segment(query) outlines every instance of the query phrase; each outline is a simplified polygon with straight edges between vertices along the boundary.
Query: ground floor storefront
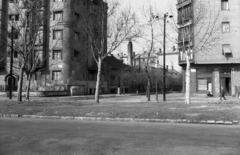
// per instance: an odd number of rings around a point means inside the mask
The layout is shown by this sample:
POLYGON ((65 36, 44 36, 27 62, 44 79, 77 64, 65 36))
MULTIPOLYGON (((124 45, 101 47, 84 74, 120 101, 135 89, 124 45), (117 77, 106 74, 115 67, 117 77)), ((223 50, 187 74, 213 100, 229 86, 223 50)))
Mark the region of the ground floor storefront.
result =
MULTIPOLYGON (((225 95, 233 96, 236 95, 236 87, 240 85, 240 65, 192 65, 191 68, 190 90, 191 94, 206 94, 210 91, 215 97, 220 95, 220 91, 221 87, 225 90, 225 95)), ((183 69, 183 90, 186 90, 185 86, 186 80, 185 76, 186 72, 186 68, 184 66, 183 69)))

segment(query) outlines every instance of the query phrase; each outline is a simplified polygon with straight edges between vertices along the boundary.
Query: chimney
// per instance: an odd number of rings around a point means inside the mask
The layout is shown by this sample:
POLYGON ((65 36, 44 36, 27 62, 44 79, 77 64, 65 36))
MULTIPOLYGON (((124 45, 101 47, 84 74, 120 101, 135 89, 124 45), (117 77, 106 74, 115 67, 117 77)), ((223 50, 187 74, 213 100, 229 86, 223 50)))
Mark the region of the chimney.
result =
POLYGON ((129 40, 128 47, 128 65, 132 66, 132 59, 133 47, 132 42, 133 41, 129 40))
POLYGON ((133 61, 133 65, 136 66, 136 62, 135 53, 134 51, 132 57, 133 61))
POLYGON ((163 53, 162 52, 161 48, 159 48, 159 54, 163 53))

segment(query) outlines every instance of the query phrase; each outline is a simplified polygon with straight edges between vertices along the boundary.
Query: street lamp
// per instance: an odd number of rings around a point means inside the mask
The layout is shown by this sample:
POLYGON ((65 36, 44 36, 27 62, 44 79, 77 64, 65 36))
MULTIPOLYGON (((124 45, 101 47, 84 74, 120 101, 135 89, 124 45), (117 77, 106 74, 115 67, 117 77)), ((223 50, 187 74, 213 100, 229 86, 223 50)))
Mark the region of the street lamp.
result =
POLYGON ((9 99, 12 99, 12 93, 13 89, 12 91, 13 87, 13 81, 12 83, 13 80, 12 75, 13 77, 12 73, 13 63, 13 43, 14 35, 13 37, 14 33, 13 35, 14 28, 15 27, 11 26, 11 46, 10 61, 10 81, 9 86, 10 84, 9 89, 9 99))
POLYGON ((160 53, 156 53, 156 101, 158 101, 158 79, 157 77, 158 73, 157 75, 158 67, 158 54, 160 53))
POLYGON ((167 17, 171 18, 173 17, 172 15, 168 15, 168 13, 165 13, 164 16, 164 27, 163 42, 163 101, 166 101, 166 77, 165 62, 165 58, 166 44, 166 19, 167 17))

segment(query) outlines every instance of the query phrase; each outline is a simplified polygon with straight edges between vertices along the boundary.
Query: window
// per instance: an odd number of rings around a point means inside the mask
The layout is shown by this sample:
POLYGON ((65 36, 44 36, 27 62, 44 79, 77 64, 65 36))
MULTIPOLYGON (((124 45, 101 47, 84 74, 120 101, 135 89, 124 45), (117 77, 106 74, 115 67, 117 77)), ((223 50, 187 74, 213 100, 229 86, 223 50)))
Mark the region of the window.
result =
POLYGON ((78 58, 79 56, 79 51, 74 50, 74 58, 78 58))
POLYGON ((14 58, 18 58, 18 52, 16 51, 14 51, 13 56, 14 58))
POLYGON ((16 15, 9 15, 9 20, 15 21, 19 21, 19 14, 14 14, 16 15))
POLYGON ((95 28, 94 31, 94 37, 97 38, 99 37, 99 32, 97 28, 95 28))
POLYGON ((79 17, 80 17, 78 13, 76 13, 75 12, 74 17, 75 22, 78 22, 79 21, 79 17))
POLYGON ((58 71, 52 71, 52 80, 60 80, 62 75, 62 74, 60 70, 56 70, 58 71))
POLYGON ((207 93, 207 91, 213 92, 212 91, 212 76, 211 78, 212 74, 209 74, 209 75, 207 78, 205 73, 205 77, 201 78, 198 77, 197 82, 197 91, 199 92, 203 92, 207 93))
POLYGON ((18 33, 16 30, 13 30, 13 33, 9 32, 8 35, 9 38, 12 38, 13 36, 13 39, 18 39, 19 34, 18 33))
POLYGON ((54 0, 54 2, 63 2, 63 0, 54 0))
POLYGON ((63 37, 63 31, 61 30, 53 30, 53 39, 62 39, 63 37))
POLYGON ((232 52, 231 51, 230 44, 224 44, 222 45, 223 55, 231 55, 232 52))
POLYGON ((80 37, 79 39, 79 34, 80 33, 76 32, 74 34, 74 39, 75 41, 79 41, 80 37))
POLYGON ((208 90, 207 87, 207 79, 199 79, 197 80, 198 86, 198 91, 207 91, 208 90))
POLYGON ((37 81, 38 80, 38 76, 36 72, 34 75, 34 80, 37 81))
POLYGON ((62 60, 62 50, 53 50, 52 53, 52 59, 55 60, 55 59, 62 60))
POLYGON ((229 22, 223 22, 222 25, 222 32, 225 33, 229 33, 230 31, 230 26, 229 22))
POLYGON ((224 10, 229 10, 229 4, 228 0, 221 0, 221 9, 224 10))
POLYGON ((57 11, 53 13, 53 20, 63 20, 63 11, 57 11))

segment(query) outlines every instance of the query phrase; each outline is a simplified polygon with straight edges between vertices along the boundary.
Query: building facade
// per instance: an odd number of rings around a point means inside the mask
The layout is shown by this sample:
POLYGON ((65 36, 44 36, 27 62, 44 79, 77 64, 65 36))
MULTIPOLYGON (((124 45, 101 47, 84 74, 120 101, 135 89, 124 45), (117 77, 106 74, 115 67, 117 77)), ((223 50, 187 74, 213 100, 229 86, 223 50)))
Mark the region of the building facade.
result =
POLYGON ((0 68, 3 69, 4 67, 5 62, 6 64, 6 57, 7 51, 6 53, 7 46, 4 42, 3 37, 7 38, 7 28, 8 12, 8 5, 7 1, 0 1, 0 36, 3 36, 1 37, 0 38, 0 52, 1 50, 0 55, 0 68))
POLYGON ((240 85, 240 47, 239 43, 240 39, 240 0, 178 0, 177 8, 178 12, 179 38, 178 40, 179 44, 179 64, 183 69, 183 86, 185 86, 185 81, 186 59, 184 51, 186 49, 190 51, 189 55, 191 67, 190 92, 194 94, 200 93, 205 95, 208 91, 212 92, 214 96, 219 96, 221 87, 223 87, 227 95, 235 95, 235 87, 240 85))
MULTIPOLYGON (((36 66, 36 71, 33 75, 32 90, 55 90, 54 87, 59 87, 63 86, 64 88, 74 86, 78 86, 83 88, 85 94, 93 94, 95 90, 97 67, 89 49, 88 35, 86 31, 86 23, 92 23, 97 22, 99 13, 102 5, 107 5, 101 0, 43 0, 42 3, 43 3, 41 11, 43 15, 41 41, 38 47, 41 51, 40 58, 41 63, 36 66)), ((10 31, 8 24, 10 18, 20 22, 20 15, 16 10, 16 5, 20 6, 23 1, 19 0, 1 0, 1 31, 10 31)), ((9 54, 2 66, 0 73, 0 86, 3 88, 8 86, 9 62, 10 58, 9 54)), ((0 57, 4 59, 9 51, 5 44, 1 44, 1 48, 0 57)), ((17 86, 18 76, 18 70, 14 69, 13 73, 15 86, 17 86)), ((101 90, 105 92, 107 91, 107 83, 103 80, 101 83, 101 90)), ((18 57, 16 53, 14 56, 14 64, 16 65, 18 57)))

